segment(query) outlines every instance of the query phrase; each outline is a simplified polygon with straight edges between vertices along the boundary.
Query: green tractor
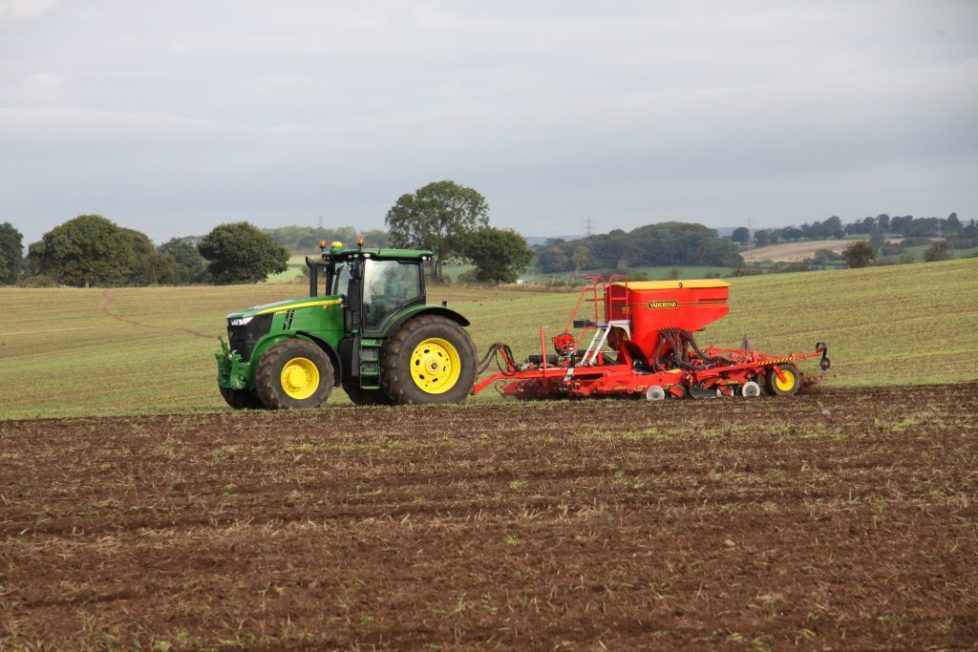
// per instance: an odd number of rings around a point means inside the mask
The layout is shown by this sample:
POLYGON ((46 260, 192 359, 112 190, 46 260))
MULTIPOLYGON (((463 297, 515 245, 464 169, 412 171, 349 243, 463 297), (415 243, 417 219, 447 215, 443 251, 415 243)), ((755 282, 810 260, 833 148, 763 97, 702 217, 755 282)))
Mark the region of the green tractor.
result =
POLYGON ((312 408, 324 404, 335 386, 341 386, 357 405, 462 402, 470 392, 476 375, 476 355, 473 342, 464 328, 470 321, 445 305, 427 305, 423 266, 433 253, 423 250, 364 248, 361 238, 355 248, 344 248, 340 242, 320 243, 322 257, 305 259, 310 272, 309 297, 251 307, 228 315, 228 344, 221 338, 221 351, 217 352, 219 392, 232 408, 312 408))

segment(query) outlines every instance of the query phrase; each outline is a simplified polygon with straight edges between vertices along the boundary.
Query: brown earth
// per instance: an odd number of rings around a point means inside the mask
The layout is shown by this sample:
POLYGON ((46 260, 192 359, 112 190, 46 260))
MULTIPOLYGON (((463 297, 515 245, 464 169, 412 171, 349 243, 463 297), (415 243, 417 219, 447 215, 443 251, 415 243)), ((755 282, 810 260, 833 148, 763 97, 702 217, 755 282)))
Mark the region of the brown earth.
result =
POLYGON ((510 403, 440 408, 337 408, 305 413, 254 413, 0 422, 0 649, 468 648, 557 649, 757 649, 976 648, 978 630, 978 383, 955 386, 823 391, 799 397, 666 402, 608 401, 510 403))

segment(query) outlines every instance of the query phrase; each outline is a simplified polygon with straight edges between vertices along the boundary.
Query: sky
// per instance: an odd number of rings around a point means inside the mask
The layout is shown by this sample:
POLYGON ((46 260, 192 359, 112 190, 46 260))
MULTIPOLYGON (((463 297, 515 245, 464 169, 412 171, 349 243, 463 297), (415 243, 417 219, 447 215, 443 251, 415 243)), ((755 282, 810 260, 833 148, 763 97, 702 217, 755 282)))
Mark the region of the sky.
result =
POLYGON ((713 226, 783 226, 839 216, 846 222, 877 214, 978 218, 978 2, 959 0, 906 2, 841 0, 716 2, 549 0, 333 2, 329 0, 0 0, 0 222, 9 221, 31 242, 73 216, 97 213, 162 243, 172 237, 204 234, 219 223, 246 220, 261 227, 293 225, 383 228, 386 212, 400 196, 435 180, 450 179, 480 191, 489 202, 491 224, 530 236, 575 235, 678 219, 713 226))

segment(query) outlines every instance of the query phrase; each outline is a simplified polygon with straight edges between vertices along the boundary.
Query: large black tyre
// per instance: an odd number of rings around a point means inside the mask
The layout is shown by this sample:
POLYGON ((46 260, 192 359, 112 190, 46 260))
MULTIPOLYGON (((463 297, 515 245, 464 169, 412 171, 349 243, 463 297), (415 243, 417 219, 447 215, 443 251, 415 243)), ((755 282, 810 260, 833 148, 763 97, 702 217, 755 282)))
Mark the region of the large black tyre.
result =
POLYGON ((246 390, 241 390, 219 387, 220 393, 228 405, 234 409, 261 409, 265 408, 264 403, 256 396, 246 390))
POLYGON ((471 391, 475 379, 476 365, 475 347, 467 332, 457 323, 444 317, 433 315, 423 315, 405 322, 385 344, 382 355, 381 389, 393 404, 455 403, 464 401, 471 391))
POLYGON ((351 384, 344 383, 343 388, 353 403, 359 406, 384 405, 390 405, 391 401, 385 396, 381 390, 367 390, 351 384))
POLYGON ((274 409, 301 408, 314 408, 326 401, 332 389, 334 381, 333 366, 327 354, 318 346, 306 340, 292 338, 275 345, 264 354, 259 362, 256 377, 256 393, 267 408, 274 409))
POLYGON ((797 393, 801 385, 801 375, 797 367, 791 364, 782 364, 778 366, 785 380, 780 380, 777 373, 773 367, 768 372, 767 383, 769 391, 776 396, 790 396, 797 393))

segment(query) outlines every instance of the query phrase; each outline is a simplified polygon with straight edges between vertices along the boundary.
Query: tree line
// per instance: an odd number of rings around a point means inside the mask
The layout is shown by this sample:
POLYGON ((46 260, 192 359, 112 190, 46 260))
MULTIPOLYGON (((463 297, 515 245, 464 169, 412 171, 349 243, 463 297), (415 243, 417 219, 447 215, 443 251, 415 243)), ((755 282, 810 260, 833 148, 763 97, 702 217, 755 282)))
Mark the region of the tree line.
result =
POLYGON ((707 265, 740 268, 744 264, 737 247, 752 241, 755 246, 803 240, 837 239, 852 235, 869 235, 868 241, 841 256, 851 268, 879 261, 912 262, 904 247, 930 244, 924 260, 942 260, 953 249, 978 247, 978 229, 973 218, 966 225, 952 212, 947 218, 879 215, 844 224, 837 216, 792 227, 751 231, 741 225, 727 239, 704 225, 674 222, 646 225, 627 232, 619 229, 577 240, 553 239, 531 251, 522 235, 512 230, 490 227, 488 202, 477 191, 448 180, 433 182, 398 198, 385 217, 386 230, 374 229, 359 233, 354 227, 321 227, 287 226, 263 231, 246 222, 223 223, 204 236, 176 237, 157 247, 141 232, 120 226, 99 215, 81 215, 49 231, 23 255, 23 237, 9 221, 0 225, 0 284, 11 284, 25 278, 34 284, 86 286, 257 282, 286 269, 290 253, 313 252, 321 240, 351 243, 364 234, 370 247, 410 247, 434 251, 431 275, 434 281, 444 280, 444 265, 451 261, 468 261, 475 266, 470 278, 485 282, 512 282, 535 258, 538 271, 545 273, 574 272, 584 270, 626 274, 631 267, 707 265), (904 240, 898 245, 889 240, 898 236, 904 240))
POLYGON ((632 267, 647 266, 680 266, 703 265, 737 267, 744 262, 730 238, 720 237, 714 229, 698 224, 675 222, 665 222, 640 227, 628 232, 619 229, 573 241, 552 240, 537 250, 537 268, 544 273, 577 272, 583 269, 597 269, 625 273, 632 267))
POLYGON ((385 216, 389 232, 375 229, 360 233, 350 226, 337 228, 285 227, 264 231, 246 222, 223 223, 202 237, 174 238, 157 247, 144 233, 121 226, 100 215, 80 215, 45 233, 40 241, 32 243, 23 257, 23 237, 11 223, 0 224, 0 284, 11 284, 25 278, 35 285, 102 286, 211 283, 220 284, 257 282, 286 269, 291 251, 313 253, 321 241, 342 241, 350 247, 359 235, 365 235, 369 247, 396 246, 433 251, 432 280, 442 280, 444 263, 451 260, 466 260, 475 264, 475 279, 487 282, 513 282, 534 256, 523 237, 514 231, 489 227, 488 205, 484 197, 476 191, 450 181, 438 181, 401 196, 385 216))
POLYGON ((926 239, 937 237, 944 237, 952 248, 969 248, 978 246, 973 234, 975 219, 970 220, 969 225, 963 224, 956 213, 952 212, 947 218, 931 217, 916 218, 911 215, 892 217, 885 213, 844 224, 838 216, 833 216, 823 221, 806 222, 799 226, 751 230, 744 226, 735 228, 730 239, 739 244, 746 245, 752 240, 753 245, 760 247, 772 244, 810 240, 840 239, 854 235, 896 237, 926 239))
POLYGON ((45 233, 40 241, 31 244, 21 269, 37 285, 63 285, 79 287, 140 285, 251 282, 264 279, 268 274, 285 270, 289 256, 285 248, 275 243, 268 234, 245 222, 222 224, 201 238, 174 238, 156 248, 145 233, 123 227, 100 215, 80 215, 45 233))

